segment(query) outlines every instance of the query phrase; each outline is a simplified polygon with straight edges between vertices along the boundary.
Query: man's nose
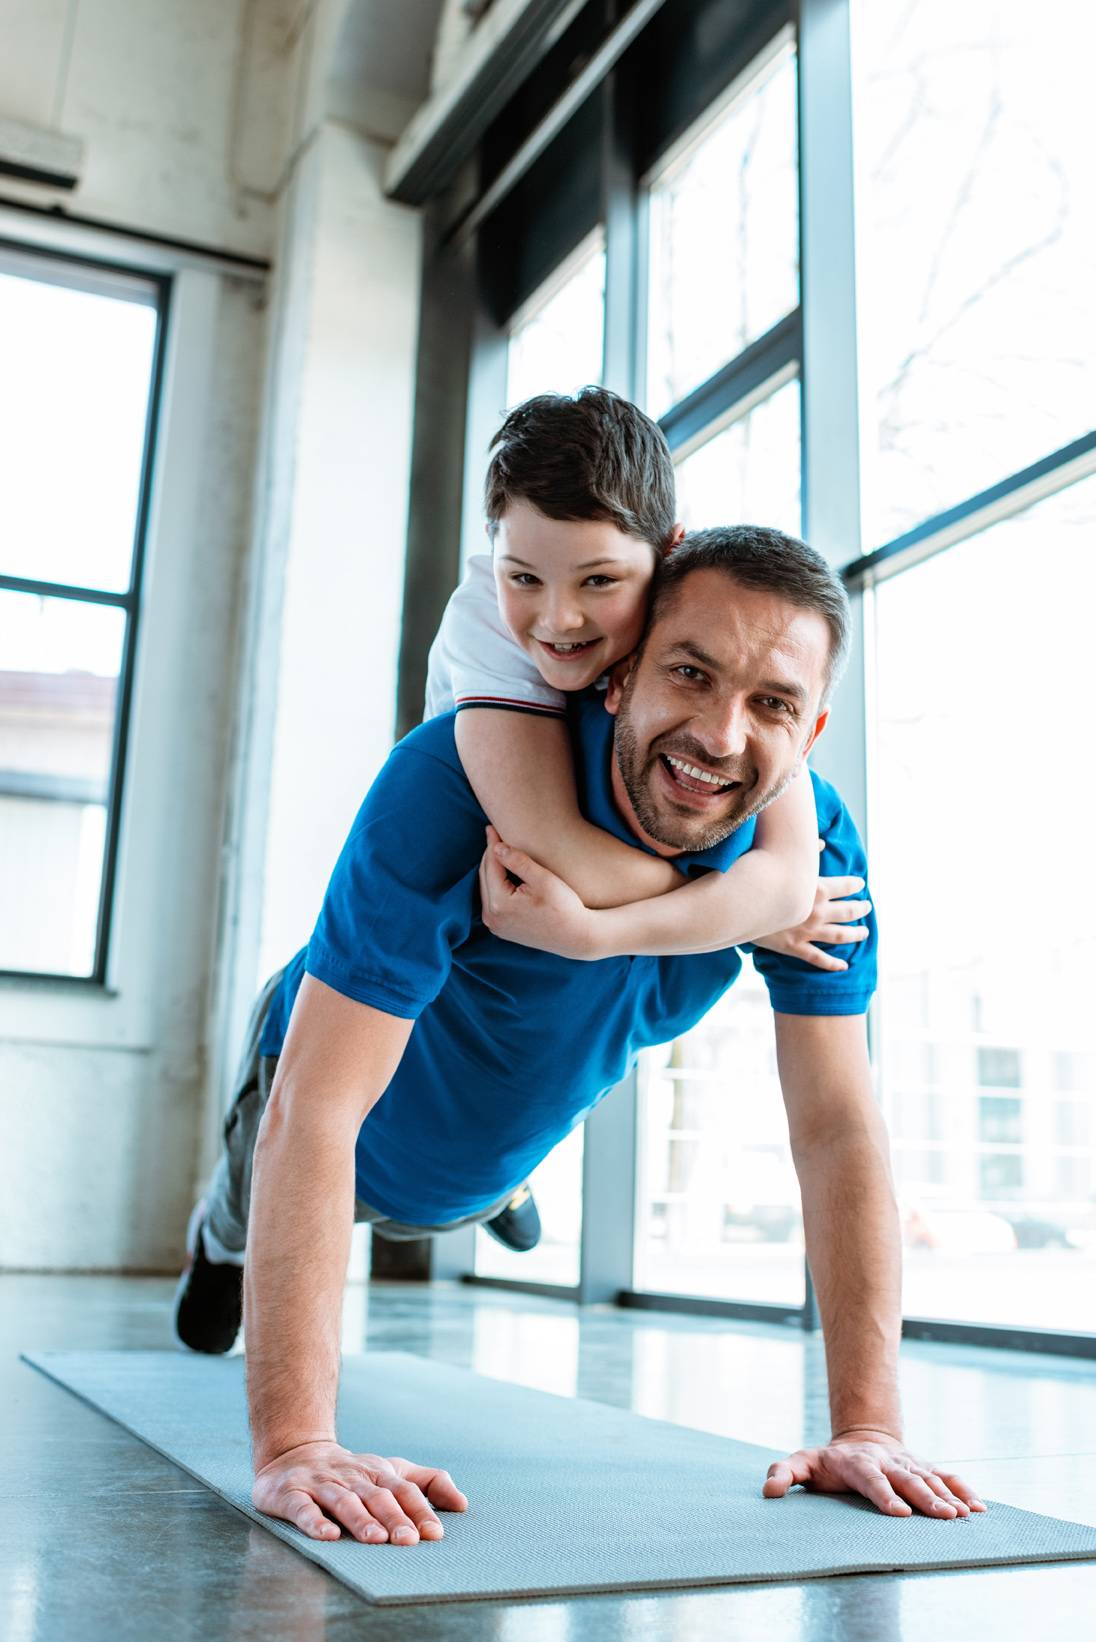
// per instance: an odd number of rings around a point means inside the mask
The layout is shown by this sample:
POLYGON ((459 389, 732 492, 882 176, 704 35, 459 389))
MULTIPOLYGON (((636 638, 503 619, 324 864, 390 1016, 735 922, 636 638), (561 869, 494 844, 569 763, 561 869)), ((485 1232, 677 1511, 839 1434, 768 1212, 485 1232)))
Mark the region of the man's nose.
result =
POLYGON ((748 744, 748 716, 743 702, 736 698, 712 700, 699 722, 694 722, 692 728, 710 756, 714 759, 742 756, 748 744))

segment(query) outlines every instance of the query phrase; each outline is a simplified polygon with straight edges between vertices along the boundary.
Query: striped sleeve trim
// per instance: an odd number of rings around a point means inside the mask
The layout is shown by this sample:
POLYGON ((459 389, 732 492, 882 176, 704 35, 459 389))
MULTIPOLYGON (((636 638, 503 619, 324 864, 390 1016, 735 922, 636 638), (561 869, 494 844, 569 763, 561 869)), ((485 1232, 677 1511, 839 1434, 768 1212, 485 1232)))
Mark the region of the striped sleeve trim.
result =
POLYGON ((566 716, 565 707, 528 700, 495 696, 476 695, 457 697, 454 705, 457 711, 473 708, 484 708, 528 713, 536 715, 562 718, 566 716))

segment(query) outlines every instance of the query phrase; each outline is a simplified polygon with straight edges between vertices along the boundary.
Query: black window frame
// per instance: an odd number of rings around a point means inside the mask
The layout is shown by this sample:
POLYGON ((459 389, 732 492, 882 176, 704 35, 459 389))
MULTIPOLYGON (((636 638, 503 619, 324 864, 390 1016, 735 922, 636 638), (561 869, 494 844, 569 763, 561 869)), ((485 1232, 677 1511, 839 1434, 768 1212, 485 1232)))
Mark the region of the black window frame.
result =
POLYGON ((173 282, 171 275, 151 268, 0 237, 0 254, 9 253, 23 263, 63 266, 67 276, 62 283, 79 290, 78 270, 85 269, 95 280, 89 288, 102 289, 102 280, 137 281, 151 289, 156 318, 128 587, 119 591, 9 575, 0 571, 0 590, 118 609, 124 614, 124 629, 107 790, 107 812, 92 971, 87 974, 0 968, 0 982, 29 982, 83 989, 108 990, 112 959, 121 823, 129 766, 129 738, 135 683, 145 562, 163 397, 167 343, 173 282))

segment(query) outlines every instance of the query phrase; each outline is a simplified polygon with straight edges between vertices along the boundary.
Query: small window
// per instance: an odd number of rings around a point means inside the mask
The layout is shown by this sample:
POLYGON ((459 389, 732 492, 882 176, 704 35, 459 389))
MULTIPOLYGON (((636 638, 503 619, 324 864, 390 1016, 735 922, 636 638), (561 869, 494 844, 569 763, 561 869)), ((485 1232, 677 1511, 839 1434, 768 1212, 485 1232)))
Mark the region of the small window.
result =
POLYGON ((1000 1144, 1020 1144, 1023 1140, 1022 1102, 1020 1098, 981 1096, 978 1103, 979 1138, 984 1142, 1000 1144))
POLYGON ((1022 1076, 1021 1055, 1018 1049, 979 1046, 977 1050, 977 1081, 981 1087, 1022 1088, 1022 1076))
POLYGON ((979 1161, 981 1195, 983 1200, 1014 1199, 1023 1192, 1023 1157, 1014 1153, 986 1153, 979 1161))

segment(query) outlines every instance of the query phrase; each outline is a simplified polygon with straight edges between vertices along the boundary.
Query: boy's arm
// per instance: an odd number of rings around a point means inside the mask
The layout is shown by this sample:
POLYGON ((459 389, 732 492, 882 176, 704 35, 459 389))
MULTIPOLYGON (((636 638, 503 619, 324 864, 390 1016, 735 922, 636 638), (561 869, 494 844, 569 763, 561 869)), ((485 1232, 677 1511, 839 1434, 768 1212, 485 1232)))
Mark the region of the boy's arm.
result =
POLYGON ((570 957, 596 959, 620 955, 679 955, 717 950, 753 940, 776 929, 800 925, 813 908, 818 858, 817 822, 811 778, 805 768, 759 818, 755 844, 725 873, 712 872, 677 889, 674 894, 602 910, 589 910, 565 884, 506 842, 503 855, 494 857, 500 870, 481 874, 481 896, 486 926, 502 938, 570 957), (507 871, 523 880, 519 889, 508 882, 507 871))
POLYGON ((724 873, 712 872, 682 886, 673 896, 600 911, 593 916, 594 957, 621 955, 678 955, 718 950, 801 924, 813 908, 818 860, 818 826, 810 774, 803 768, 781 795, 758 815, 754 844, 724 873))
MULTIPOLYGON (((565 720, 528 713, 478 708, 457 713, 455 729, 457 751, 475 796, 500 835, 513 846, 524 851, 571 887, 586 908, 614 908, 660 896, 682 884, 681 874, 668 863, 624 843, 587 821, 579 811, 570 741, 565 720)), ((756 927, 760 933, 788 925, 777 921, 756 927)))

